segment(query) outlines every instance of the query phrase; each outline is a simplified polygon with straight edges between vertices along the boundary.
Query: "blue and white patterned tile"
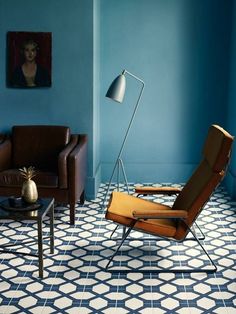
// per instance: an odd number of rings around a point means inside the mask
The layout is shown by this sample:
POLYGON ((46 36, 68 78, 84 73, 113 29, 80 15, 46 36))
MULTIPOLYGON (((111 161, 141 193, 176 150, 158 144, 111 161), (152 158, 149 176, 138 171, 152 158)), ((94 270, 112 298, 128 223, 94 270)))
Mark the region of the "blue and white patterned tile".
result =
MULTIPOLYGON (((236 255, 236 203, 231 201, 223 188, 219 188, 208 203, 198 220, 198 224, 206 235, 204 245, 219 269, 215 274, 197 273, 188 274, 160 273, 142 273, 142 268, 149 267, 162 267, 175 266, 181 264, 190 267, 200 267, 208 261, 194 241, 188 241, 178 244, 163 240, 158 241, 152 238, 142 241, 144 235, 134 231, 132 235, 133 240, 125 242, 120 254, 115 257, 116 267, 122 267, 129 271, 114 273, 105 270, 105 266, 116 245, 116 240, 122 235, 122 228, 116 230, 113 239, 109 238, 116 225, 105 219, 101 204, 108 185, 102 184, 96 199, 90 202, 86 201, 84 207, 77 207, 75 227, 69 225, 69 214, 68 207, 58 206, 55 211, 55 253, 50 255, 48 246, 45 250, 44 263, 44 279, 38 279, 38 264, 36 258, 9 254, 0 254, 0 314, 21 313, 45 314, 58 313, 79 314, 94 313, 123 314, 127 313, 158 314, 164 313, 171 314, 198 314, 203 313, 236 314, 236 269, 235 265, 236 255)), ((36 224, 30 222, 15 222, 8 220, 0 221, 0 244, 8 243, 12 239, 26 239, 37 236, 36 224)), ((161 196, 148 196, 148 199, 169 204, 173 203, 173 197, 161 196)), ((44 232, 48 234, 49 230, 49 220, 47 216, 44 222, 44 232)), ((37 250, 37 245, 29 245, 25 244, 24 251, 37 250)), ((125 186, 121 185, 121 190, 125 190, 125 186)), ((161 186, 157 182, 154 186, 161 186)), ((130 190, 134 192, 134 185, 130 190)))

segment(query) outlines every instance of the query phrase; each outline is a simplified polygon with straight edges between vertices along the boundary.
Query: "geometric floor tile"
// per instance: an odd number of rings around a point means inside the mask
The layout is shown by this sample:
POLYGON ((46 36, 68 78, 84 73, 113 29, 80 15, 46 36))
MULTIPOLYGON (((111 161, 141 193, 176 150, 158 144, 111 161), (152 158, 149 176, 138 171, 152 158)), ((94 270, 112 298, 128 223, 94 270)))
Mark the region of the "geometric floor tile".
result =
MULTIPOLYGON (((214 193, 197 220, 199 226, 205 235, 204 246, 217 266, 217 272, 212 274, 200 273, 168 273, 142 272, 144 268, 186 266, 192 268, 207 265, 207 260, 195 242, 190 240, 180 244, 172 243, 163 239, 159 240, 152 237, 147 237, 137 232, 131 233, 131 240, 125 242, 121 249, 119 254, 115 257, 113 266, 118 268, 118 272, 105 271, 105 266, 116 245, 118 239, 122 232, 121 228, 116 231, 110 240, 110 236, 115 227, 113 223, 104 219, 104 212, 101 206, 108 185, 102 184, 96 199, 92 201, 86 202, 84 206, 78 206, 76 210, 76 222, 74 226, 69 225, 69 209, 64 206, 56 206, 55 211, 55 252, 51 255, 45 239, 44 264, 44 279, 38 278, 38 262, 34 257, 0 253, 0 314, 21 313, 33 313, 37 314, 62 313, 75 314, 98 313, 121 314, 128 313, 158 314, 165 313, 193 314, 203 313, 236 314, 236 203, 231 201, 226 191, 221 187, 214 193)), ((0 244, 32 238, 37 235, 36 225, 32 221, 16 222, 9 220, 1 220, 0 225, 0 244)), ((167 204, 171 204, 175 198, 168 196, 148 196, 148 199, 167 204)), ((43 224, 44 235, 49 234, 49 217, 45 217, 43 224)), ((25 244, 24 251, 37 250, 37 246, 30 244, 25 244)), ((130 185, 131 194, 135 186, 130 185)))

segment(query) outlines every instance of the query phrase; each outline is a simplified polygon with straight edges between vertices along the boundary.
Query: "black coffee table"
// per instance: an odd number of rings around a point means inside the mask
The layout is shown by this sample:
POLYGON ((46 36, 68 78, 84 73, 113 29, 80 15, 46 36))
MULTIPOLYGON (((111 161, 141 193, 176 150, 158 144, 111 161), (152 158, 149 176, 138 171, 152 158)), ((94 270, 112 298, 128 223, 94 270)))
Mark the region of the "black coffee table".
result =
POLYGON ((43 279, 43 238, 42 225, 43 219, 48 212, 50 219, 50 236, 49 234, 50 242, 50 253, 53 254, 54 252, 54 198, 46 198, 40 199, 36 202, 40 205, 36 210, 31 210, 32 207, 26 206, 22 209, 23 208, 16 208, 8 207, 7 197, 0 197, 0 219, 10 219, 16 221, 21 221, 25 220, 30 221, 37 221, 38 236, 37 239, 22 241, 20 243, 29 243, 37 241, 38 243, 38 254, 27 253, 9 249, 9 248, 20 245, 16 242, 3 245, 0 245, 0 252, 5 253, 18 254, 38 257, 39 263, 39 277, 43 279))

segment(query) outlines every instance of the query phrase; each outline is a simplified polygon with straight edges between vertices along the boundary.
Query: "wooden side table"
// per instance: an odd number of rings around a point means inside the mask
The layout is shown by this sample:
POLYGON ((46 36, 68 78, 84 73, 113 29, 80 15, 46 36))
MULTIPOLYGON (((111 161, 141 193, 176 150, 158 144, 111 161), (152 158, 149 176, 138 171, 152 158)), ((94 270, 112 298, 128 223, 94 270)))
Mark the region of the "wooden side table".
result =
MULTIPOLYGON (((21 221, 25 220, 32 221, 30 220, 37 221, 37 238, 24 243, 28 243, 38 241, 38 254, 27 253, 16 250, 12 250, 9 248, 13 248, 20 245, 16 242, 12 243, 8 243, 4 245, 0 245, 0 252, 14 254, 18 255, 18 254, 38 257, 39 265, 39 277, 43 279, 43 234, 42 225, 43 219, 48 212, 50 219, 50 233, 49 237, 50 241, 50 253, 53 254, 54 252, 54 198, 47 198, 39 199, 40 207, 34 210, 30 210, 25 207, 23 211, 21 208, 10 209, 6 209, 6 206, 5 206, 7 198, 1 197, 0 200, 0 219, 10 219, 16 221, 21 221)), ((22 244, 25 241, 21 241, 22 244)))

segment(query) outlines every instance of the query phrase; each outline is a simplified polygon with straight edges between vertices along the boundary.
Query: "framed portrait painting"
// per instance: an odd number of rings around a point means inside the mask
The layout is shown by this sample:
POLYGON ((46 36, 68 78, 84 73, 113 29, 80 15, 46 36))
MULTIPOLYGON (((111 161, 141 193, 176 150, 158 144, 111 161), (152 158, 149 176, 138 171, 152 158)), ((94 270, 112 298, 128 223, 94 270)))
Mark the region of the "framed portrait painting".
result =
POLYGON ((51 86, 52 78, 52 73, 51 69, 52 63, 51 53, 52 45, 52 34, 49 32, 8 32, 7 35, 8 62, 7 67, 7 84, 9 87, 20 88, 26 88, 49 87, 51 86))

